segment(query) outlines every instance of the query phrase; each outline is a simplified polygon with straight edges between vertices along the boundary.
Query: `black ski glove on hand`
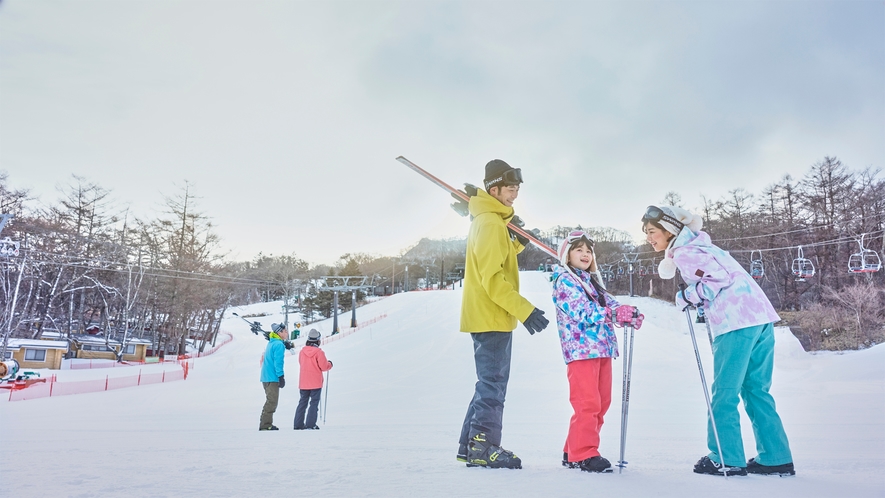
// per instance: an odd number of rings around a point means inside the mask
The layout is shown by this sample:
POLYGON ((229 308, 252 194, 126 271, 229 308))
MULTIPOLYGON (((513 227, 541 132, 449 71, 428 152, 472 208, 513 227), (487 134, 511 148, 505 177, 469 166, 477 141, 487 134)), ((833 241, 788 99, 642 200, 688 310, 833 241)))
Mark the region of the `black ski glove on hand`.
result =
POLYGON ((537 332, 539 332, 546 328, 550 321, 544 317, 544 311, 537 308, 535 308, 524 322, 524 325, 531 335, 537 332))
POLYGON ((280 376, 279 379, 279 388, 281 388, 281 389, 285 387, 285 380, 284 376, 280 376))

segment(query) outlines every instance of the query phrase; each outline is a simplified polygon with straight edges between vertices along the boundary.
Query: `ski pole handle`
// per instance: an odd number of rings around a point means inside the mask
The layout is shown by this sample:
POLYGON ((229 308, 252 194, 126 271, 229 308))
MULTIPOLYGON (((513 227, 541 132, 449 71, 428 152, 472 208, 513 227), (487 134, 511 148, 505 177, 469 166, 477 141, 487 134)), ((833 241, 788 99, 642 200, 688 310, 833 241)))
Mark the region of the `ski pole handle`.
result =
POLYGON ((679 286, 681 295, 684 302, 686 302, 686 306, 683 308, 683 312, 684 311, 693 307, 694 307, 692 303, 688 301, 688 300, 685 295, 685 291, 687 287, 685 283, 680 283, 679 286))

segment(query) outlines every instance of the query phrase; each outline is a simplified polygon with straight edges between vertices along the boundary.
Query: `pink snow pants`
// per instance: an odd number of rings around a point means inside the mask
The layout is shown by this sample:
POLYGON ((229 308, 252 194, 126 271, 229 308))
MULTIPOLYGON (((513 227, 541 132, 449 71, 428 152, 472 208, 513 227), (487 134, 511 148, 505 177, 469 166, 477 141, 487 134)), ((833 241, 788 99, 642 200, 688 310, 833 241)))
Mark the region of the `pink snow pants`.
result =
POLYGON ((563 451, 568 454, 568 462, 577 462, 599 455, 600 432, 604 417, 611 403, 612 379, 612 358, 595 358, 593 359, 577 360, 567 364, 567 371, 570 393, 570 400, 574 413, 571 419, 568 434, 563 451))

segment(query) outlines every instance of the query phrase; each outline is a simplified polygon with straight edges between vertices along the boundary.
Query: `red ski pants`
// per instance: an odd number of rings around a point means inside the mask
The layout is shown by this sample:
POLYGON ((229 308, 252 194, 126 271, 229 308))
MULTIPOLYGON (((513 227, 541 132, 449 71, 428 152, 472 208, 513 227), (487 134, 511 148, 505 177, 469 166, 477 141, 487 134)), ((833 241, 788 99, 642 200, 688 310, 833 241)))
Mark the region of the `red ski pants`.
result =
POLYGON ((611 403, 612 381, 612 358, 595 358, 593 359, 577 360, 567 364, 567 371, 570 393, 570 400, 574 413, 571 419, 568 434, 563 451, 568 454, 568 461, 577 462, 599 455, 600 432, 604 417, 611 403))

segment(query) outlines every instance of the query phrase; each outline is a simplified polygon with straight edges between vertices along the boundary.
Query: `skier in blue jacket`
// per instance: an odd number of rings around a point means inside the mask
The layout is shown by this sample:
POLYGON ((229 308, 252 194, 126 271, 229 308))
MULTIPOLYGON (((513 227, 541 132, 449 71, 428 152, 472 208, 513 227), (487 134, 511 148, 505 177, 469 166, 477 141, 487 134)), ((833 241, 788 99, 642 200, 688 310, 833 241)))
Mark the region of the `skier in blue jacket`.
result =
POLYGON ((264 354, 260 379, 263 384, 266 396, 266 400, 261 414, 259 430, 278 430, 277 426, 273 425, 273 415, 278 405, 279 395, 279 389, 285 388, 284 368, 285 342, 290 338, 284 324, 272 324, 272 331, 269 335, 269 340, 264 354))

